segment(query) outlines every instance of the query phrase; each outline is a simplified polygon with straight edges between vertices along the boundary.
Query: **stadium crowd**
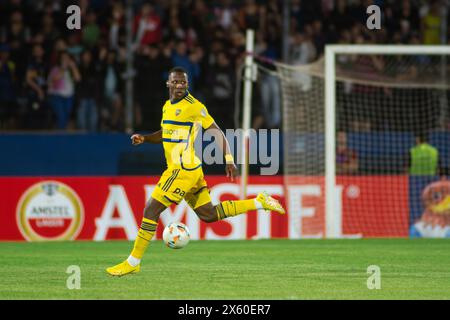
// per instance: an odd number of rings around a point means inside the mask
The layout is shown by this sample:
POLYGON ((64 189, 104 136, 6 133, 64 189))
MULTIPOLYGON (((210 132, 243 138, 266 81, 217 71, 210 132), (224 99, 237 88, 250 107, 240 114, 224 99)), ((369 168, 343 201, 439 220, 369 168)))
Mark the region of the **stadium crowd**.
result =
MULTIPOLYGON (((77 1, 55 0, 0 0, 0 130, 53 130, 125 131, 125 121, 126 19, 126 1, 114 0, 80 0, 82 30, 68 30, 66 26, 66 8, 77 1)), ((152 1, 134 0, 133 43, 135 70, 134 110, 135 128, 143 130, 158 130, 162 103, 167 97, 165 82, 168 70, 175 65, 184 67, 188 72, 190 80, 190 91, 207 106, 222 128, 234 128, 233 114, 238 68, 244 57, 245 31, 248 27, 256 30, 255 50, 257 55, 276 60, 282 60, 282 0, 156 0, 152 1)), ((322 56, 325 43, 386 43, 441 44, 441 17, 439 1, 404 0, 400 1, 342 0, 290 0, 290 49, 287 62, 293 64, 306 64, 322 56), (366 8, 373 3, 381 5, 383 14, 383 28, 376 32, 366 29, 366 8)), ((277 127, 281 126, 280 107, 272 108, 264 106, 273 102, 262 94, 269 91, 263 87, 255 90, 255 100, 260 99, 262 107, 255 110, 253 125, 257 127, 277 127)), ((265 83, 272 87, 278 84, 265 83)))

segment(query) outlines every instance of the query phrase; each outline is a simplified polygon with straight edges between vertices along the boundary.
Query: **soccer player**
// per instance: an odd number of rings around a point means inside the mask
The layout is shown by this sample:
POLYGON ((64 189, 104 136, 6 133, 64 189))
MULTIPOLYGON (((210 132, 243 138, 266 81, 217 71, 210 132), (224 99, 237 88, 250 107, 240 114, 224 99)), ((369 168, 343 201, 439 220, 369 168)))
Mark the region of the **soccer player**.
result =
POLYGON ((169 89, 169 98, 164 105, 162 112, 161 130, 148 135, 133 134, 131 138, 133 146, 145 143, 163 143, 167 166, 144 209, 144 216, 132 251, 127 260, 115 266, 105 269, 110 275, 119 276, 139 272, 141 260, 156 230, 160 214, 168 207, 173 204, 179 204, 184 198, 201 220, 210 223, 245 213, 251 210, 262 209, 274 211, 284 215, 285 211, 278 201, 265 193, 259 193, 255 199, 232 201, 225 201, 217 205, 212 205, 210 196, 201 166, 201 161, 195 156, 194 147, 194 141, 200 127, 204 129, 214 129, 215 140, 225 155, 227 177, 233 181, 237 171, 228 143, 224 135, 207 111, 206 107, 189 93, 187 72, 182 68, 176 67, 169 72, 169 77, 166 84, 169 89))

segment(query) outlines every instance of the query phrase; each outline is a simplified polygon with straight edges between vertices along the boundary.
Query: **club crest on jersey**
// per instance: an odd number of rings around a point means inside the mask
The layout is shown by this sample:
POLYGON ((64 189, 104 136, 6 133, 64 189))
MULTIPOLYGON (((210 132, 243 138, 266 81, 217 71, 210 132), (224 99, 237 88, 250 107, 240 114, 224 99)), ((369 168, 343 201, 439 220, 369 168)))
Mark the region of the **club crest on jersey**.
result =
POLYGON ((175 114, 177 116, 181 113, 181 109, 176 109, 175 114))

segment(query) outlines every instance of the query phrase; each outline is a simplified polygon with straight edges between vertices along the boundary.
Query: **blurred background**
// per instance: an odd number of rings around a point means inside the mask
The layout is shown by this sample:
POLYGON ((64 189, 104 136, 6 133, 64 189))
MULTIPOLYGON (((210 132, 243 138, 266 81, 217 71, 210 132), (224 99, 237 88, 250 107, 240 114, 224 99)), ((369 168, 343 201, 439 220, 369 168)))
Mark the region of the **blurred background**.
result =
MULTIPOLYGON (((315 62, 322 56, 325 44, 440 44, 448 42, 447 1, 404 0, 400 1, 374 0, 209 0, 131 0, 82 0, 78 1, 52 0, 0 0, 0 132, 8 135, 0 135, 1 149, 17 151, 0 165, 2 175, 40 173, 59 173, 58 167, 49 166, 42 172, 42 165, 53 161, 70 163, 74 170, 70 174, 91 172, 88 166, 83 167, 83 158, 91 166, 102 158, 101 153, 111 156, 111 168, 106 164, 93 172, 111 174, 158 173, 164 167, 163 160, 146 152, 132 152, 123 133, 158 131, 161 115, 161 108, 168 95, 165 85, 168 70, 174 66, 182 66, 188 71, 191 93, 206 105, 221 128, 240 128, 242 69, 245 52, 245 29, 255 29, 255 55, 266 61, 282 61, 296 66, 315 62), (34 166, 18 166, 32 150, 42 150, 43 146, 53 145, 52 149, 41 153, 49 154, 66 147, 68 140, 61 140, 57 136, 71 134, 70 149, 58 154, 59 160, 46 159, 34 166), (370 30, 366 27, 367 7, 372 4, 380 5, 382 15, 382 30, 370 30), (81 30, 68 30, 66 7, 77 4, 81 10, 81 30), (11 134, 19 132, 18 140, 12 142, 11 134), (74 153, 83 147, 84 157, 74 153)), ((254 84, 251 124, 253 128, 282 128, 280 84, 270 76, 254 84)), ((155 152, 163 153, 157 146, 146 146, 155 152)), ((223 169, 216 166, 211 172, 221 173, 223 169)), ((269 62, 266 68, 275 68, 269 62)))
MULTIPOLYGON (((244 57, 245 29, 250 28, 256 30, 255 53, 260 56, 296 65, 313 62, 323 54, 325 44, 333 43, 352 44, 392 43, 397 44, 439 44, 448 42, 446 2, 411 0, 394 1, 350 0, 323 0, 319 1, 291 0, 247 0, 243 1, 223 0, 156 0, 152 1, 86 0, 75 1, 41 0, 0 0, 0 130, 8 131, 123 132, 137 130, 158 130, 161 107, 168 95, 164 84, 169 68, 179 65, 187 69, 190 77, 190 91, 207 106, 223 128, 237 127, 234 121, 236 82, 241 79, 239 67, 244 57), (383 15, 382 30, 374 31, 366 28, 366 8, 372 4, 380 5, 383 15), (82 30, 68 30, 66 8, 75 3, 81 8, 82 30), (57 84, 59 67, 67 65, 72 72, 57 84), (127 34, 127 21, 130 21, 131 31, 127 34), (126 113, 128 103, 133 114, 126 113), (133 81, 132 89, 126 84, 133 81)), ((257 86, 255 92, 252 122, 254 128, 280 128, 280 117, 266 112, 257 86)))

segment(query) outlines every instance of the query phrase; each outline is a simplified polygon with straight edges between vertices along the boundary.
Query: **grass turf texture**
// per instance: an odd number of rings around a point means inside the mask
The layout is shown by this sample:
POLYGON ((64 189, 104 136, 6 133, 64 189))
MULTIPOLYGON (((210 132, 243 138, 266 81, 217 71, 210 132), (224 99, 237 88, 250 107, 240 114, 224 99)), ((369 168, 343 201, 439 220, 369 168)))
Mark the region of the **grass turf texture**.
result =
POLYGON ((17 243, 13 242, 0 243, 0 299, 250 299, 450 299, 450 242, 444 239, 363 239, 359 240, 270 240, 248 241, 191 241, 187 247, 181 250, 173 250, 165 247, 160 240, 151 244, 143 261, 140 273, 118 278, 107 275, 104 269, 127 258, 133 243, 112 241, 102 242, 17 243), (70 275, 65 271, 69 265, 78 265, 81 269, 81 290, 68 290, 65 283, 70 275), (371 290, 367 289, 368 265, 378 265, 381 270, 381 290, 371 290))

